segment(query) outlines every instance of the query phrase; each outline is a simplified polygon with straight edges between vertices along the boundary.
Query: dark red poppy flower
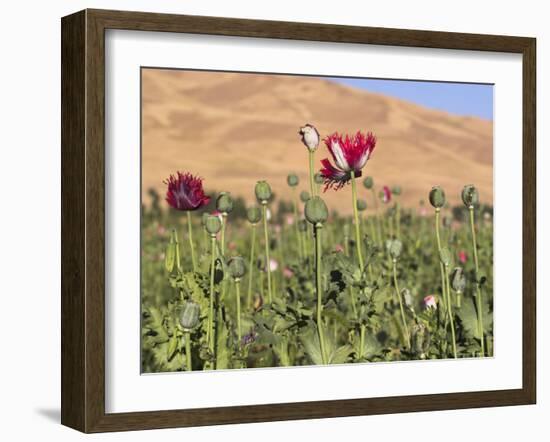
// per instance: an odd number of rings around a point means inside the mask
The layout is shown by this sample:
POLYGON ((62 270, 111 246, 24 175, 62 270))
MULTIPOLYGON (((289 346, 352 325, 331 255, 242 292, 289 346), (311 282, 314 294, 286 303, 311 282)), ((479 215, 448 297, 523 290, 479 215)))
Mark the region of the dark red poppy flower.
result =
POLYGON ((163 182, 168 186, 166 196, 167 203, 174 209, 185 211, 193 211, 209 203, 210 197, 205 195, 202 186, 202 178, 193 176, 191 173, 182 173, 178 171, 176 176, 172 175, 166 180, 163 182))
POLYGON ((382 192, 382 200, 384 203, 388 203, 391 201, 392 193, 389 187, 387 186, 383 186, 382 192))
POLYGON ((344 137, 336 132, 324 139, 326 145, 333 158, 334 166, 327 157, 321 161, 323 167, 320 171, 325 183, 325 191, 329 188, 334 187, 337 191, 351 180, 351 172, 354 172, 355 177, 360 177, 363 169, 374 149, 376 144, 376 139, 373 134, 369 132, 365 135, 358 131, 355 135, 351 136, 347 135, 344 137))

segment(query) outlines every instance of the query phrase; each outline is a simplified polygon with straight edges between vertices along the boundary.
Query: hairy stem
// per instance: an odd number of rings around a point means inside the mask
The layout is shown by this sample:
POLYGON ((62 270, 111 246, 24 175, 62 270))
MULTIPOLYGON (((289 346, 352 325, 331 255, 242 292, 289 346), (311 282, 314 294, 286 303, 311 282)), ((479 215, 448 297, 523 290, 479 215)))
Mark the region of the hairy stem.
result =
POLYGON ((352 169, 351 173, 352 195, 353 211, 355 227, 355 232, 357 254, 359 265, 362 272, 364 268, 364 263, 362 253, 361 237, 359 219, 357 205, 357 193, 355 175, 355 173, 352 169))
POLYGON ((481 344, 481 350, 482 356, 485 356, 484 332, 483 319, 483 310, 482 296, 479 281, 479 266, 477 250, 477 242, 474 218, 474 206, 469 206, 469 212, 470 226, 472 237, 472 243, 474 259, 476 279, 476 306, 478 318, 478 329, 479 337, 481 344))
POLYGON ((184 335, 185 343, 186 363, 187 372, 188 371, 192 371, 192 366, 191 345, 191 335, 190 331, 185 331, 184 335))
POLYGON ((267 276, 268 299, 270 304, 272 303, 272 289, 271 270, 270 261, 269 244, 269 240, 267 220, 267 204, 262 203, 262 211, 263 219, 265 250, 265 261, 267 276))
POLYGON ((322 254, 321 245, 321 234, 322 224, 315 225, 315 237, 316 279, 317 305, 317 326, 323 364, 328 364, 324 337, 322 318, 322 283, 321 252, 322 254))
POLYGON ((253 280, 254 258, 255 251, 256 233, 256 223, 251 225, 252 230, 252 234, 250 252, 248 275, 247 298, 247 306, 249 309, 252 305, 252 296, 253 280))

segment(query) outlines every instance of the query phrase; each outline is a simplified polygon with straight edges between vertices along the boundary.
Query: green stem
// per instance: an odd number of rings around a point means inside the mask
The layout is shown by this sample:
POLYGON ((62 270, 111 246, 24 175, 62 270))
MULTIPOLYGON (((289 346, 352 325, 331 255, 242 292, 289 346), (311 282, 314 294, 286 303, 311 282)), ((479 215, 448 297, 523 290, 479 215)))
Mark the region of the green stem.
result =
POLYGON ((321 233, 322 225, 318 223, 315 227, 315 247, 316 269, 316 281, 317 303, 317 326, 319 337, 323 365, 328 364, 324 338, 322 319, 322 280, 321 255, 322 251, 321 246, 321 233))
POLYGON ((439 231, 440 223, 440 208, 435 208, 435 225, 437 245, 438 254, 437 259, 439 261, 441 282, 442 290, 442 298, 444 306, 446 311, 448 310, 446 292, 446 287, 444 270, 444 266, 440 260, 441 246, 440 229, 439 231))
POLYGON ((401 316, 402 321, 404 329, 404 333, 406 342, 406 347, 410 350, 410 337, 405 315, 402 301, 397 280, 396 259, 392 260, 394 286, 395 288, 397 298, 398 298, 401 316))
POLYGON ((227 220, 227 213, 223 211, 222 215, 222 219, 221 238, 221 253, 223 257, 225 254, 225 236, 227 220))
POLYGON ((240 344, 242 336, 241 321, 241 310, 240 289, 240 279, 236 277, 235 282, 236 297, 237 317, 237 330, 238 340, 239 344, 240 344))
POLYGON ((312 197, 316 195, 316 189, 314 181, 314 159, 315 151, 308 150, 309 160, 309 173, 310 189, 311 195, 312 197))
POLYGON ((210 279, 210 290, 209 309, 208 326, 207 339, 209 348, 213 353, 214 341, 213 331, 214 325, 214 299, 215 295, 214 288, 215 270, 216 248, 216 236, 211 234, 211 256, 210 279))
POLYGON ((361 324, 360 327, 360 344, 359 355, 359 359, 362 359, 364 355, 365 340, 366 326, 363 324, 361 324))
POLYGON ((249 309, 252 305, 252 296, 253 280, 254 258, 255 251, 256 233, 256 224, 252 224, 252 232, 251 245, 249 263, 248 283, 247 292, 247 306, 249 309))
POLYGON ((453 354, 455 359, 457 358, 456 339, 455 332, 453 315, 452 310, 452 305, 450 295, 450 285, 449 278, 448 265, 444 266, 445 279, 446 283, 447 301, 449 319, 451 328, 452 342, 453 354))
POLYGON ((269 245, 269 241, 267 221, 267 203, 262 203, 263 224, 264 230, 265 262, 267 276, 268 296, 268 300, 271 305, 272 302, 272 292, 271 269, 270 262, 269 245))
POLYGON ((186 363, 187 371, 192 371, 192 366, 191 345, 191 335, 189 331, 186 331, 184 335, 185 343, 186 363))
POLYGON ((295 187, 293 187, 293 210, 294 222, 296 233, 298 244, 298 251, 300 260, 304 259, 303 258, 302 236, 301 236, 299 228, 299 221, 297 205, 297 199, 295 187))
POLYGON ((396 217, 395 221, 396 225, 396 237, 399 239, 401 235, 401 208, 399 202, 396 202, 396 217))
POLYGON ((357 205, 357 193, 355 177, 355 173, 352 169, 351 173, 352 193, 353 213, 354 217, 356 242, 357 255, 361 272, 364 270, 364 263, 362 254, 361 237, 359 219, 357 205))
POLYGON ((193 233, 191 217, 191 212, 187 211, 188 233, 189 240, 191 251, 191 256, 192 262, 193 272, 197 272, 197 267, 196 260, 194 244, 193 239, 193 233))
POLYGON ((476 283, 476 304, 478 319, 478 329, 479 337, 481 344, 481 350, 482 356, 485 356, 484 331, 483 320, 483 310, 482 296, 480 287, 479 282, 479 266, 477 250, 477 242, 474 218, 474 206, 469 206, 470 229, 471 229, 474 260, 475 267, 476 283))

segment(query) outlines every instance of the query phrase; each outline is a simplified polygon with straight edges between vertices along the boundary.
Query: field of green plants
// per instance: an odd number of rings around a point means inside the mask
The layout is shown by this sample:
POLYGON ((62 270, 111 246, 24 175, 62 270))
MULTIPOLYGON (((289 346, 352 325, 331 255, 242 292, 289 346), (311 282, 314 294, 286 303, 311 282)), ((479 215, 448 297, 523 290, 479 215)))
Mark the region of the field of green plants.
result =
POLYGON ((290 172, 286 184, 266 183, 259 175, 257 185, 249 190, 258 203, 247 208, 243 198, 224 192, 203 192, 202 180, 188 173, 178 173, 166 180, 166 196, 149 189, 150 204, 142 206, 141 294, 142 298, 142 372, 183 371, 477 357, 493 356, 492 207, 479 204, 479 196, 474 185, 465 185, 461 195, 464 205, 449 207, 443 188, 426 188, 426 201, 419 201, 417 207, 403 207, 399 199, 406 190, 393 183, 379 183, 365 173, 376 141, 359 133, 351 137, 335 134, 323 139, 334 163, 323 159, 320 172, 315 166, 315 156, 321 139, 305 126, 300 131, 305 148, 304 165, 311 179, 304 183, 290 172), (325 205, 322 192, 338 192, 349 201, 352 216, 343 216, 325 205), (277 198, 278 185, 290 185, 294 198, 288 201, 277 198))

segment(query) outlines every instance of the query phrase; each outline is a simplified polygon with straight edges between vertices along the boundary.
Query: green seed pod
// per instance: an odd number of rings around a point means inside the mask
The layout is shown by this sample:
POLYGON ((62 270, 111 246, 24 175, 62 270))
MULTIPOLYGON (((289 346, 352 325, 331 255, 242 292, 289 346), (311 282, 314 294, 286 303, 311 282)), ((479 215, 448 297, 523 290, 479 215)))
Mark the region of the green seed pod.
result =
POLYGON ((466 277, 461 267, 458 267, 454 268, 451 274, 451 285, 453 289, 454 290, 458 293, 463 293, 465 289, 466 285, 466 277))
POLYGON ((325 203, 320 196, 315 196, 307 201, 305 205, 305 217, 310 223, 315 225, 322 224, 327 220, 328 216, 328 209, 325 203))
POLYGON ((220 231, 222 226, 219 217, 215 215, 209 215, 206 219, 205 223, 205 227, 207 231, 210 235, 215 235, 220 231))
POLYGON ((358 200, 357 201, 357 210, 361 212, 366 210, 367 208, 367 204, 365 200, 360 199, 358 200))
POLYGON ((223 193, 220 193, 216 200, 216 209, 221 212, 226 214, 231 212, 233 209, 233 200, 230 195, 230 194, 226 192, 221 192, 223 193))
POLYGON ((300 194, 300 200, 304 203, 305 203, 310 199, 310 195, 309 192, 305 191, 302 191, 300 194))
POLYGON ((314 174, 314 182, 319 185, 323 184, 325 180, 324 179, 323 175, 320 173, 318 172, 314 174))
POLYGON ((474 185, 470 184, 465 186, 464 187, 461 194, 462 200, 465 206, 469 208, 475 206, 479 201, 479 194, 477 189, 474 185))
POLYGON ((235 279, 239 279, 243 277, 245 273, 245 263, 244 259, 240 256, 237 256, 230 259, 228 264, 229 270, 230 275, 235 279))
POLYGON ((295 174, 292 173, 287 176, 287 184, 291 187, 296 187, 299 183, 299 177, 295 174))
POLYGON ((300 221, 299 219, 298 227, 301 232, 303 232, 307 231, 307 221, 305 219, 301 219, 300 221))
POLYGON ((185 330, 192 330, 199 324, 200 308, 197 303, 191 301, 187 301, 184 305, 180 312, 179 320, 181 327, 185 330))
POLYGON ((399 186, 396 186, 392 187, 391 191, 394 195, 399 196, 401 193, 401 187, 399 186))
POLYGON ((258 181, 255 187, 255 194, 257 199, 259 203, 263 204, 267 204, 267 203, 270 199, 272 196, 272 191, 270 185, 265 181, 258 181))
POLYGON ((374 184, 373 178, 371 176, 368 176, 363 180, 363 184, 365 188, 371 190, 374 184))
POLYGON ((201 223, 202 221, 202 226, 205 227, 206 225, 206 219, 211 215, 207 212, 203 212, 202 214, 201 223))
POLYGON ((440 260, 443 265, 448 266, 450 265, 452 261, 452 257, 451 253, 448 249, 444 247, 445 248, 441 248, 439 255, 440 255, 440 260))
POLYGON ((400 240, 396 239, 392 240, 389 240, 387 243, 388 251, 390 255, 394 260, 398 259, 402 251, 402 244, 400 240))
POLYGON ((256 224, 260 221, 262 216, 260 208, 256 206, 252 206, 247 209, 247 217, 248 221, 252 224, 256 224))
POLYGON ((446 199, 445 198, 445 194, 443 190, 440 186, 434 186, 431 190, 429 194, 429 200, 431 205, 435 208, 440 208, 444 206, 445 204, 446 199))

